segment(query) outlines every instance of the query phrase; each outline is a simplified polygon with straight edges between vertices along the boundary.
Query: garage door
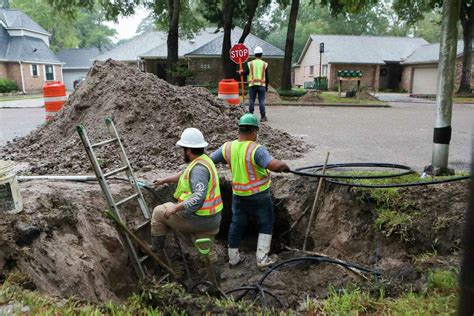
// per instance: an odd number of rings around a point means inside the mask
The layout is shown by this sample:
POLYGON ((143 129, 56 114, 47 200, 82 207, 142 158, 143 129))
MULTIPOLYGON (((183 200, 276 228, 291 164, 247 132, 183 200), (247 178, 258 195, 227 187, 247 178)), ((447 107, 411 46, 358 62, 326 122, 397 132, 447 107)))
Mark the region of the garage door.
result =
POLYGON ((87 70, 63 70, 63 81, 67 90, 73 90, 73 84, 74 80, 81 78, 86 76, 87 72, 87 70))
POLYGON ((437 76, 437 68, 433 67, 434 68, 414 68, 413 85, 412 94, 436 94, 437 76))

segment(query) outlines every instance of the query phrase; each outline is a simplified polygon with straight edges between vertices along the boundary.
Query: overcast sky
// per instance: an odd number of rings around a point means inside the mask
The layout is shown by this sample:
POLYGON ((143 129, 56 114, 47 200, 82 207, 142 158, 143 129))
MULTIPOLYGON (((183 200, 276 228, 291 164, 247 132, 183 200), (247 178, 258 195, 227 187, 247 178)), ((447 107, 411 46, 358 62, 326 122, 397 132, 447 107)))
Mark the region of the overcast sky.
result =
POLYGON ((126 39, 130 38, 134 36, 137 28, 143 18, 145 18, 148 14, 146 10, 140 7, 133 16, 125 17, 121 17, 118 19, 118 23, 106 22, 108 26, 116 29, 117 33, 115 41, 121 40, 122 39, 126 39))

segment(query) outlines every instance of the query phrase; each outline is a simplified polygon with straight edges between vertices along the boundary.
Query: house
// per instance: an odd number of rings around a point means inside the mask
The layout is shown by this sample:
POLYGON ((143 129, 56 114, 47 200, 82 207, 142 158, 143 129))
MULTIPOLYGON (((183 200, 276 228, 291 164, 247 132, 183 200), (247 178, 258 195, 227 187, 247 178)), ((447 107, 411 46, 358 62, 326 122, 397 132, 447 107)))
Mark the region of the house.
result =
MULTIPOLYGON (((189 71, 190 77, 186 79, 186 84, 200 85, 215 84, 222 79, 221 53, 222 53, 223 32, 214 28, 206 28, 198 32, 192 39, 179 39, 179 49, 178 54, 179 60, 179 64, 189 71)), ((142 62, 146 71, 156 74, 159 77, 164 79, 166 75, 167 41, 167 32, 154 31, 141 34, 111 50, 101 55, 97 56, 97 60, 105 60, 109 58, 132 63, 142 62)), ((272 86, 279 87, 281 83, 281 75, 283 63, 284 52, 280 49, 261 39, 251 34, 249 34, 244 42, 251 51, 257 46, 261 46, 264 51, 264 55, 263 59, 269 63, 269 79, 272 86)), ((231 33, 231 38, 232 44, 236 44, 243 30, 236 26, 231 33)))
POLYGON ((61 49, 57 54, 58 59, 63 63, 62 71, 63 73, 63 80, 67 90, 74 90, 73 82, 78 79, 84 78, 89 70, 95 57, 101 53, 97 47, 90 47, 92 48, 69 49, 61 49))
POLYGON ((10 9, 0 9, 0 78, 4 78, 15 80, 20 90, 26 93, 33 93, 41 90, 44 83, 50 81, 62 81, 62 64, 55 55, 49 48, 49 38, 50 34, 20 10, 10 9))
MULTIPOLYGON (((375 91, 389 89, 393 90, 406 89, 408 83, 404 82, 407 76, 406 69, 402 62, 418 48, 429 43, 421 38, 382 36, 360 36, 338 35, 311 35, 308 40, 297 63, 293 67, 293 85, 304 85, 304 82, 313 81, 314 77, 323 76, 328 78, 328 89, 337 89, 338 85, 337 72, 341 70, 358 70, 362 71, 361 85, 375 91), (320 55, 319 51, 320 43, 324 43, 324 52, 321 56, 321 74, 319 73, 320 63, 320 55)), ((348 89, 355 83, 344 81, 343 88, 348 89)))
MULTIPOLYGON (((403 79, 404 85, 404 89, 411 93, 425 95, 436 94, 439 56, 440 45, 438 43, 434 44, 424 45, 415 49, 413 53, 406 58, 402 63, 404 67, 404 75, 403 79)), ((465 43, 461 40, 457 42, 457 52, 455 74, 455 92, 459 87, 462 70, 463 44, 465 43)), ((471 86, 474 86, 474 71, 471 76, 471 86)))

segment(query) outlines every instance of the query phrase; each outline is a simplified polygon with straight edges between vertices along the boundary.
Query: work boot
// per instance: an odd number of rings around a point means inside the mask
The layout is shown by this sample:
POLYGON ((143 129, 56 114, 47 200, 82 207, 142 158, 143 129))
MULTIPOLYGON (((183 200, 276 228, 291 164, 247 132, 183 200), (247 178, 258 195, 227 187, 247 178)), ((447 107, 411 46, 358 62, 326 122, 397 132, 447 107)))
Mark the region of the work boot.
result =
POLYGON ((259 121, 263 122, 267 122, 268 120, 268 119, 264 113, 261 117, 261 120, 259 121))
POLYGON ((229 263, 231 266, 235 266, 241 262, 243 262, 245 258, 243 257, 245 256, 240 255, 238 248, 228 248, 229 263))
POLYGON ((268 255, 271 245, 272 235, 268 234, 259 234, 258 239, 256 255, 257 268, 265 268, 275 263, 275 258, 270 258, 268 255))
MULTIPOLYGON (((220 287, 221 285, 221 270, 220 266, 216 263, 212 263, 211 267, 216 280, 217 286, 220 287)), ((210 275, 209 278, 211 281, 212 283, 212 279, 210 275)))
POLYGON ((164 249, 165 245, 165 236, 151 236, 151 247, 150 247, 153 252, 159 255, 160 250, 164 249))

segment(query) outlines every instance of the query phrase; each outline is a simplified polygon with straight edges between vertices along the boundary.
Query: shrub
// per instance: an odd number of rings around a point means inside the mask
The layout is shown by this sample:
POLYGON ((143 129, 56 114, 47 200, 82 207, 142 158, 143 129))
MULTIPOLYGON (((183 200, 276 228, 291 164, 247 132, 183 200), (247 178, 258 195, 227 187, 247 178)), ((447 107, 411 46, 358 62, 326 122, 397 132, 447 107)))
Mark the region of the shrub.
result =
POLYGON ((299 97, 303 96, 307 92, 305 89, 301 88, 293 88, 289 90, 277 89, 278 94, 283 97, 299 97))
POLYGON ((1 79, 0 77, 0 93, 6 93, 11 92, 19 90, 18 89, 16 82, 14 80, 6 79, 1 79))

